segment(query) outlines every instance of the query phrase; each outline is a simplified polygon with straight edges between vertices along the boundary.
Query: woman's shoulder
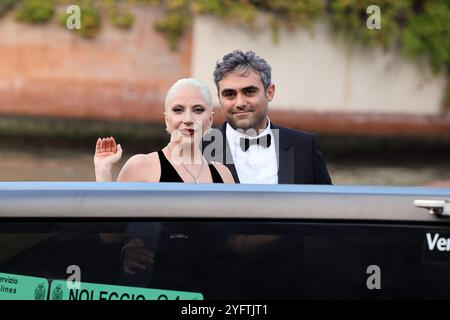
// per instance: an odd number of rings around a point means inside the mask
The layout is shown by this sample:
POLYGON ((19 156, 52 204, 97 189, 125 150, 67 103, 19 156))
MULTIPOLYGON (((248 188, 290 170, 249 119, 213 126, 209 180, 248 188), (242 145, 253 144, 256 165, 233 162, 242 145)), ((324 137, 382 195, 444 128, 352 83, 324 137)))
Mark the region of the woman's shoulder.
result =
POLYGON ((124 181, 137 181, 158 182, 160 175, 160 166, 159 157, 157 152, 153 152, 148 154, 138 154, 134 155, 127 160, 119 175, 119 180, 124 181))
POLYGON ((158 152, 151 152, 153 153, 143 154, 138 154, 134 155, 127 160, 127 163, 129 163, 132 165, 140 165, 144 164, 146 165, 151 164, 155 162, 159 163, 159 157, 158 152))
POLYGON ((222 178, 222 179, 224 182, 225 183, 235 183, 234 179, 230 171, 226 166, 221 163, 217 162, 211 162, 217 170, 222 178))

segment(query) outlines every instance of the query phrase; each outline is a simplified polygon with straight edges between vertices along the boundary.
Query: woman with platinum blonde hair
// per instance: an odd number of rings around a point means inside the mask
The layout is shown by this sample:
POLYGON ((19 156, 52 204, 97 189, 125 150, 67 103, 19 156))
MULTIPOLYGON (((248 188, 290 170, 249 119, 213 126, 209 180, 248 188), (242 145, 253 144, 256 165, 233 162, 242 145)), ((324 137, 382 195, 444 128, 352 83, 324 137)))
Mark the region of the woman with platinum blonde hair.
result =
MULTIPOLYGON (((131 157, 125 164, 119 174, 117 181, 150 182, 176 182, 199 183, 234 183, 234 179, 227 167, 219 163, 208 163, 201 153, 201 140, 213 123, 212 99, 208 87, 199 80, 192 78, 184 78, 175 82, 168 91, 165 100, 165 110, 164 114, 167 131, 170 135, 170 141, 162 150, 146 154, 138 154, 131 157)), ((114 137, 97 139, 94 161, 96 181, 113 181, 112 172, 113 166, 121 160, 122 150, 120 144, 116 144, 114 137)))

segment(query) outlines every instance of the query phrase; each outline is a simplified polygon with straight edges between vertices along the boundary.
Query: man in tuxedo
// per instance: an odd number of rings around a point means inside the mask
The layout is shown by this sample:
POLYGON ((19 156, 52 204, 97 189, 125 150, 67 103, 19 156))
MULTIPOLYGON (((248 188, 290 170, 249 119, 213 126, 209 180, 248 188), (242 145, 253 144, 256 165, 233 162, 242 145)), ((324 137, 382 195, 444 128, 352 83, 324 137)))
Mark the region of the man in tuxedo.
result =
POLYGON ((271 67, 266 61, 251 51, 245 52, 235 50, 223 57, 222 61, 217 62, 214 74, 214 79, 218 92, 219 101, 225 116, 226 122, 217 129, 212 129, 205 137, 203 143, 203 151, 206 158, 211 161, 221 162, 229 168, 236 182, 244 183, 295 184, 331 184, 331 180, 322 154, 314 134, 295 130, 278 126, 272 123, 267 115, 269 102, 273 99, 275 92, 275 86, 271 81, 271 67))

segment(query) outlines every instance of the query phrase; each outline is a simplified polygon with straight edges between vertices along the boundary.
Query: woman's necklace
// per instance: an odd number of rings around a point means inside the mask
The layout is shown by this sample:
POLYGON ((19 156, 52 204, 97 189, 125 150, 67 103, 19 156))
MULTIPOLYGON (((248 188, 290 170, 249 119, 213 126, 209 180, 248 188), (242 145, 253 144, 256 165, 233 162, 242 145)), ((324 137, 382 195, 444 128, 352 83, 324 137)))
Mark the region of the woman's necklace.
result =
POLYGON ((203 159, 203 155, 201 159, 202 161, 201 166, 197 175, 198 176, 194 176, 183 163, 184 162, 181 162, 177 160, 189 174, 189 175, 194 179, 195 183, 199 183, 198 180, 199 177, 202 171, 204 163, 203 159))

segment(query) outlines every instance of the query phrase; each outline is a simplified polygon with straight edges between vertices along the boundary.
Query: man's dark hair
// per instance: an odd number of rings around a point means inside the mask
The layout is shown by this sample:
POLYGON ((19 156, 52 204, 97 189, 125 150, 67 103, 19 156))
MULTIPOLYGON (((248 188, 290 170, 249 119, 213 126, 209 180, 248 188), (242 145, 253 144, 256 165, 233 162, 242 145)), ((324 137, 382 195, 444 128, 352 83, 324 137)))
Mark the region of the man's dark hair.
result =
POLYGON ((269 64, 262 58, 258 56, 252 51, 243 52, 239 50, 235 50, 230 53, 225 55, 222 59, 223 60, 216 63, 216 67, 214 73, 214 81, 217 88, 219 91, 219 83, 224 77, 226 75, 236 70, 241 70, 245 75, 252 71, 254 71, 259 74, 264 86, 264 90, 268 90, 267 89, 271 82, 271 68, 269 64))

